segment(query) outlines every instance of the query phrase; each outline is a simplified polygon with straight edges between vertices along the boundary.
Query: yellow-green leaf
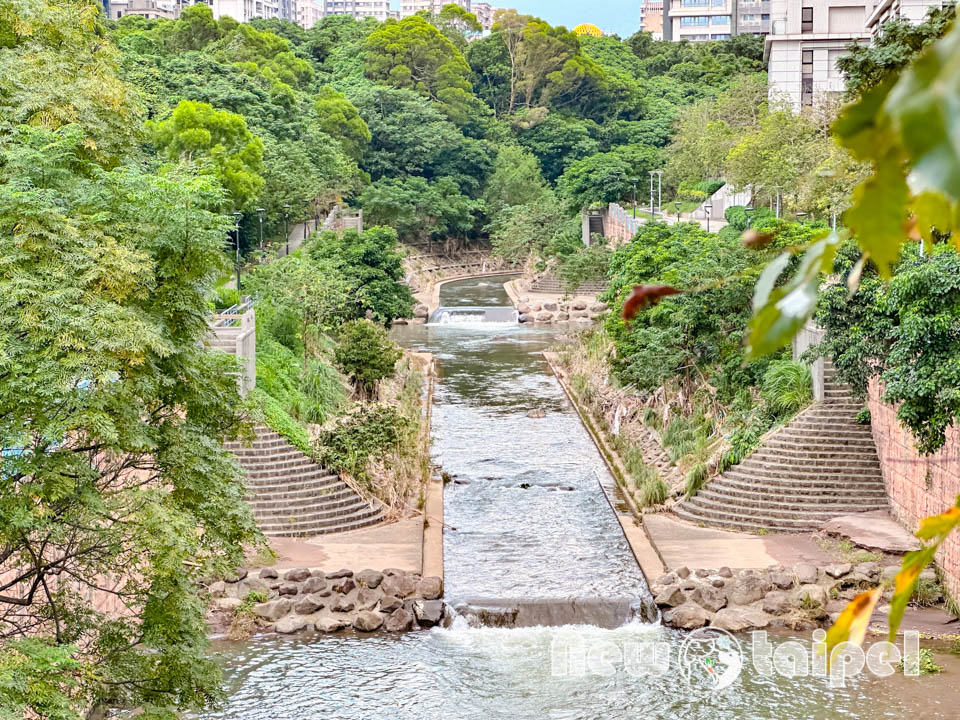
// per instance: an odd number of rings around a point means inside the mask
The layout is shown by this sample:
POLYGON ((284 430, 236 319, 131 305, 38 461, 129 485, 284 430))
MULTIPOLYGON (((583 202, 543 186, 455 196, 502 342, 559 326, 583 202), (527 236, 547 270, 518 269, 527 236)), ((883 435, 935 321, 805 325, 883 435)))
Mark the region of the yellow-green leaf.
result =
POLYGON ((942 535, 947 535, 960 524, 960 506, 955 505, 945 512, 939 515, 928 517, 922 520, 919 528, 915 533, 918 538, 926 540, 942 535))
POLYGON ((907 553, 904 559, 901 570, 895 578, 895 591, 891 600, 888 620, 890 641, 894 641, 907 604, 912 596, 917 579, 920 573, 933 559, 939 543, 935 543, 924 547, 920 550, 907 553))
POLYGON ((933 241, 933 233, 934 229, 945 235, 953 229, 953 224, 952 220, 954 213, 950 203, 944 196, 936 193, 925 192, 918 195, 913 199, 912 206, 913 213, 916 217, 916 227, 928 249, 933 241))
POLYGON ((849 642, 857 645, 861 644, 865 635, 870 618, 882 593, 882 588, 878 587, 871 590, 858 594, 846 607, 828 631, 825 642, 828 664, 832 661, 834 651, 842 642, 849 642))
POLYGON ((903 167, 897 154, 891 153, 878 162, 874 175, 855 189, 853 195, 853 205, 845 215, 846 222, 853 232, 860 247, 873 262, 884 279, 891 278, 891 267, 898 257, 905 238, 903 224, 907 217, 908 189, 903 167))

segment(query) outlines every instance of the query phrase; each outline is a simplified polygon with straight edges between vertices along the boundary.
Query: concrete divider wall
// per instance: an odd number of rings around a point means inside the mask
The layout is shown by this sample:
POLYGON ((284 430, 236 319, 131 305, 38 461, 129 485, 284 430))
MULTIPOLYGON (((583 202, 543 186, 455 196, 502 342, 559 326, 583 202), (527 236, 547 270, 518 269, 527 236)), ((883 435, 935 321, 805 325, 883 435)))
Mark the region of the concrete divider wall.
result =
MULTIPOLYGON (((903 426, 896 417, 897 407, 882 401, 883 385, 876 377, 869 384, 868 404, 871 412, 871 424, 892 513, 896 519, 913 532, 923 518, 942 513, 955 504, 960 488, 960 428, 955 427, 948 429, 946 445, 934 455, 923 456, 916 449, 911 431, 903 426)), ((944 584, 954 599, 960 601, 960 534, 954 532, 942 544, 936 556, 937 562, 943 573, 944 584)))

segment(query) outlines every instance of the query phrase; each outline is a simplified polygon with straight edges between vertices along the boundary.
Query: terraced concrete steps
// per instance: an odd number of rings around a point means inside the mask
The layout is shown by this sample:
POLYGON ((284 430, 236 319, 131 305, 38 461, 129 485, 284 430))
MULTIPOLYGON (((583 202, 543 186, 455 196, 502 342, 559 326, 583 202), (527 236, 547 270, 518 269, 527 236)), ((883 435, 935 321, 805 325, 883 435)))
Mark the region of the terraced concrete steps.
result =
POLYGON ((807 409, 771 437, 748 458, 711 482, 695 496, 674 506, 673 511, 678 517, 700 524, 740 530, 808 531, 818 529, 823 522, 839 515, 889 509, 875 446, 869 427, 856 422, 856 415, 862 406, 854 400, 848 387, 839 383, 831 363, 826 360, 824 378, 824 401, 807 409))
POLYGON ((339 479, 337 475, 324 468, 276 433, 262 426, 256 428, 256 440, 250 445, 234 442, 225 444, 246 471, 250 505, 261 531, 268 536, 298 537, 346 531, 375 524, 382 520, 382 512, 339 479))

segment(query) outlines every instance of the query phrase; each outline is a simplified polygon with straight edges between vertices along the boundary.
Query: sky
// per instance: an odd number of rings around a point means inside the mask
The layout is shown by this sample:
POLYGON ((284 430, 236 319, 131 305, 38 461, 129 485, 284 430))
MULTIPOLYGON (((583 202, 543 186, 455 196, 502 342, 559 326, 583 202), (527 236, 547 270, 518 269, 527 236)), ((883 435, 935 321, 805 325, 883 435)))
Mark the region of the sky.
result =
POLYGON ((637 31, 639 22, 639 0, 543 0, 495 0, 491 4, 500 7, 512 7, 522 13, 537 15, 552 25, 563 25, 570 29, 581 23, 593 23, 605 31, 614 31, 625 39, 637 31))

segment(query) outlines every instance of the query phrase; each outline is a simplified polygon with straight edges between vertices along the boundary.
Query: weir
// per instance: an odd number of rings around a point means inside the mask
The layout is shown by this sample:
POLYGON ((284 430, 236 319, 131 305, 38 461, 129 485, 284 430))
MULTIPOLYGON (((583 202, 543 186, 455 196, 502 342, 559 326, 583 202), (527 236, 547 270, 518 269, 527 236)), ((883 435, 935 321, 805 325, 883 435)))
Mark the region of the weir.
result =
POLYGON ((484 323, 517 323, 519 315, 515 308, 511 306, 505 307, 500 306, 490 307, 465 307, 455 306, 453 307, 440 307, 432 313, 429 320, 429 324, 461 324, 484 323))

